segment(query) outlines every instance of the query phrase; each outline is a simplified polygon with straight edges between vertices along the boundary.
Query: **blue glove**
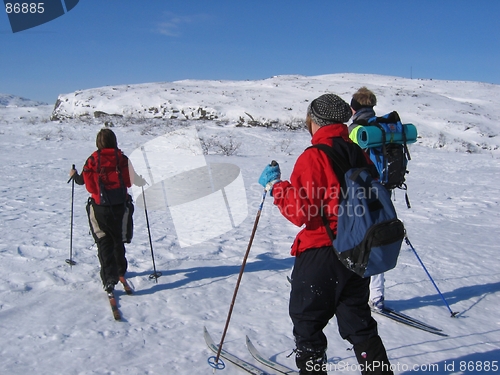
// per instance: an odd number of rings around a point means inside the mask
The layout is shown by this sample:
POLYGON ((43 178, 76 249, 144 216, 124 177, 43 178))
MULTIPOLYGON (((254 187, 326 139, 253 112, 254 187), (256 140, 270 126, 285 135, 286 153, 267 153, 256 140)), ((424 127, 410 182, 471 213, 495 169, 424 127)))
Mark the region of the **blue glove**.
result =
POLYGON ((265 191, 270 191, 275 183, 280 181, 281 173, 278 162, 273 161, 271 164, 267 165, 261 174, 258 182, 267 190, 265 191))

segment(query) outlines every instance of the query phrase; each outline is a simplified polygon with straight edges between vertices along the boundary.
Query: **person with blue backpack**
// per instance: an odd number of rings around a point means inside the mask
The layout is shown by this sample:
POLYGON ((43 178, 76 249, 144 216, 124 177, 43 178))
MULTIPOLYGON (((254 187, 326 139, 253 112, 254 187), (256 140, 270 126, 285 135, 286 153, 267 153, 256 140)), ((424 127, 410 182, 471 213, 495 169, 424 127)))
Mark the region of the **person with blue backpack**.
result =
MULTIPOLYGON (((376 116, 374 109, 377 103, 376 95, 366 87, 362 87, 353 94, 351 101, 351 107, 353 111, 353 115, 351 123, 348 127, 350 139, 355 143, 357 143, 357 133, 363 124, 367 123, 369 119, 376 116)), ((385 306, 385 297, 384 293, 385 279, 384 272, 376 275, 371 276, 370 287, 370 294, 369 305, 374 310, 383 310, 385 306)))
POLYGON ((390 191, 396 188, 404 190, 407 207, 411 207, 407 192, 406 175, 410 172, 406 169, 411 158, 408 145, 417 142, 418 132, 416 126, 410 123, 403 123, 398 113, 393 111, 382 116, 376 116, 373 107, 377 104, 376 96, 365 87, 361 87, 352 97, 351 106, 354 114, 352 123, 349 127, 349 137, 363 149, 377 168, 380 183, 390 191))
POLYGON ((350 140, 346 124, 352 116, 351 106, 337 95, 324 94, 312 101, 307 109, 306 124, 310 134, 312 146, 308 148, 298 157, 290 177, 290 181, 281 180, 281 172, 278 163, 266 166, 259 179, 259 183, 269 191, 283 216, 295 225, 302 227, 291 246, 291 254, 296 257, 291 279, 289 314, 293 323, 293 333, 296 345, 295 360, 301 375, 309 374, 326 375, 329 369, 326 356, 327 339, 323 331, 330 319, 336 316, 341 337, 351 343, 363 374, 393 374, 387 354, 368 304, 370 279, 352 271, 342 262, 332 245, 332 236, 337 235, 337 228, 340 212, 342 177, 334 170, 331 158, 319 146, 329 146, 351 166, 368 171, 374 176, 378 176, 377 172, 362 149, 350 140))

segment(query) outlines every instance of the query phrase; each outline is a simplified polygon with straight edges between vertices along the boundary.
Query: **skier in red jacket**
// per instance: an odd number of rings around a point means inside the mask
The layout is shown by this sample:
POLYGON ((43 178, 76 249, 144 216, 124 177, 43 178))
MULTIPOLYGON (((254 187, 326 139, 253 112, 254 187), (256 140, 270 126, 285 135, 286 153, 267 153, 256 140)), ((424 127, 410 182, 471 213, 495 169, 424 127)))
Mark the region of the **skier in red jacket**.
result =
POLYGON ((132 229, 132 219, 133 209, 132 198, 128 195, 127 190, 133 183, 138 186, 142 186, 147 182, 135 173, 129 160, 118 147, 116 136, 111 129, 104 128, 97 133, 96 142, 97 150, 87 159, 81 175, 74 169, 70 170, 70 175, 78 185, 85 185, 87 190, 91 195, 88 201, 87 207, 90 229, 97 246, 99 263, 101 267, 100 274, 104 288, 108 292, 113 291, 116 284, 120 281, 124 282, 128 264, 125 254, 124 242, 129 243, 131 239, 132 229))
MULTIPOLYGON (((289 221, 304 228, 297 234, 291 248, 291 254, 296 257, 292 277, 292 286, 289 305, 289 313, 293 323, 293 332, 296 343, 296 362, 301 374, 327 374, 328 368, 326 360, 327 339, 323 331, 329 320, 336 314, 340 335, 352 344, 363 374, 392 374, 384 346, 378 334, 376 321, 372 318, 368 302, 370 279, 361 277, 346 268, 338 259, 332 248, 332 244, 321 217, 321 208, 323 208, 332 231, 336 234, 340 191, 340 184, 327 155, 316 148, 308 148, 298 157, 289 181, 282 181, 279 166, 266 166, 258 182, 272 192, 275 204, 289 221)), ((346 123, 352 115, 350 105, 335 94, 325 94, 312 101, 308 108, 306 122, 313 144, 323 143, 331 146, 348 160, 351 166, 370 167, 367 157, 359 147, 350 141, 346 123)))

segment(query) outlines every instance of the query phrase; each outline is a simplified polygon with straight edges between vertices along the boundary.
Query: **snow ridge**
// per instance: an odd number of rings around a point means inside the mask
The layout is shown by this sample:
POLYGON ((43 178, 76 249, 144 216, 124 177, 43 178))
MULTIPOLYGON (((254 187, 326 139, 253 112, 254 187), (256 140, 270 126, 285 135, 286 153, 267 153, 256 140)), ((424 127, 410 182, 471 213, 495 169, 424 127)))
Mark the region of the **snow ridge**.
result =
POLYGON ((187 121, 192 120, 208 120, 224 126, 259 126, 276 128, 297 129, 301 127, 309 101, 326 92, 334 92, 349 102, 352 93, 362 86, 366 86, 376 93, 379 102, 375 109, 381 115, 397 109, 404 122, 415 124, 419 130, 419 143, 427 147, 440 148, 444 147, 470 153, 486 151, 495 151, 499 150, 500 110, 495 98, 500 97, 500 85, 475 82, 410 79, 388 76, 357 74, 332 74, 312 77, 295 75, 278 76, 256 81, 224 81, 192 80, 103 87, 79 91, 59 96, 51 116, 53 121, 65 121, 73 119, 97 119, 118 122, 134 122, 140 119, 187 121))

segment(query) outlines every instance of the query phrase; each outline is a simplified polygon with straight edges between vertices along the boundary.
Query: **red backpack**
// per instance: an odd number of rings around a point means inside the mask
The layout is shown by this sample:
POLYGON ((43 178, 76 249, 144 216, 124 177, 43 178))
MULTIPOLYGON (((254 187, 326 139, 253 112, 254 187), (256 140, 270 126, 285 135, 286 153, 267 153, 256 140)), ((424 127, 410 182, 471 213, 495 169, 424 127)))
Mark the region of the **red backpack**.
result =
POLYGON ((119 149, 105 148, 107 149, 97 150, 88 158, 83 170, 83 176, 87 190, 92 194, 92 197, 97 205, 113 205, 124 204, 127 199, 127 187, 131 187, 128 165, 128 159, 119 149))

